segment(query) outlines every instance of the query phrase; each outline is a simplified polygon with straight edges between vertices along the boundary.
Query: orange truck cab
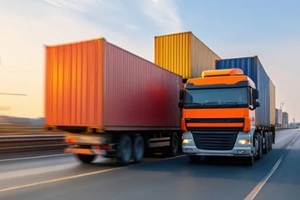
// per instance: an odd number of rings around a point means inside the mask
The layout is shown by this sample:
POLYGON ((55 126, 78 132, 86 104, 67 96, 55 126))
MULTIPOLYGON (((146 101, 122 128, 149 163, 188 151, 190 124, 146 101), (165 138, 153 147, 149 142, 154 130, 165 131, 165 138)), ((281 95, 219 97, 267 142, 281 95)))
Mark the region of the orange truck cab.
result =
POLYGON ((203 156, 234 156, 241 157, 247 164, 252 165, 255 158, 261 158, 264 148, 271 149, 271 142, 269 142, 267 147, 265 140, 271 141, 271 134, 266 136, 260 131, 258 131, 255 125, 255 109, 261 105, 258 101, 259 94, 254 83, 249 77, 245 75, 241 69, 233 68, 234 69, 211 70, 203 71, 201 78, 188 79, 180 94, 180 101, 179 105, 182 109, 182 113, 181 126, 183 131, 182 142, 182 149, 184 154, 188 155, 192 162, 199 160, 203 156))

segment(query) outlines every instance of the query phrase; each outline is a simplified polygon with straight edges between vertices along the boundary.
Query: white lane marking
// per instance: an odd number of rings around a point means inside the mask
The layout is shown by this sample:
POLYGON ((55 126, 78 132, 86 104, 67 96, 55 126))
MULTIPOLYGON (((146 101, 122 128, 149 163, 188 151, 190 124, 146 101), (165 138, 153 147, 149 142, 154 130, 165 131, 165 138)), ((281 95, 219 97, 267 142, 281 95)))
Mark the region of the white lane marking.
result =
POLYGON ((2 189, 0 189, 0 193, 14 190, 26 188, 36 186, 43 185, 51 183, 57 182, 74 179, 92 175, 99 174, 107 172, 113 171, 124 168, 122 167, 117 167, 119 168, 114 168, 102 170, 86 173, 76 175, 72 176, 63 177, 61 178, 44 181, 38 182, 35 183, 22 185, 8 188, 2 189))
POLYGON ((284 155, 282 155, 276 163, 271 170, 256 186, 247 196, 244 200, 253 200, 257 195, 265 184, 277 169, 281 163, 283 159, 284 155))
POLYGON ((52 155, 38 156, 29 157, 19 158, 3 159, 0 160, 0 162, 14 161, 25 160, 35 159, 44 158, 52 157, 65 156, 69 155, 69 156, 72 154, 54 154, 56 155, 52 155))
MULTIPOLYGON (((259 182, 256 186, 247 196, 244 200, 253 200, 257 195, 265 184, 277 169, 283 160, 284 156, 285 155, 281 155, 281 157, 279 159, 268 174, 259 182)), ((300 134, 297 134, 297 135, 289 144, 287 148, 288 149, 290 149, 297 140, 299 138, 300 134)))

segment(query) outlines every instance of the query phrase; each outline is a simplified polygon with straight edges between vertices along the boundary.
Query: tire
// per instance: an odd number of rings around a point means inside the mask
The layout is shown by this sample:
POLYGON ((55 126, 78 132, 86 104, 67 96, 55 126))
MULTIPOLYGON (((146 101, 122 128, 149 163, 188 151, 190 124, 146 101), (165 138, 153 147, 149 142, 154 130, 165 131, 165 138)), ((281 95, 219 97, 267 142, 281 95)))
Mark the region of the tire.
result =
POLYGON ((264 132, 265 142, 265 148, 263 150, 263 154, 268 154, 270 147, 269 148, 270 144, 270 136, 268 132, 264 132))
POLYGON ((117 148, 117 163, 122 166, 126 165, 130 162, 132 155, 132 142, 131 138, 127 135, 124 135, 120 137, 119 144, 117 148))
POLYGON ((145 147, 143 138, 139 135, 138 135, 136 136, 135 137, 133 143, 133 149, 132 156, 135 163, 141 162, 143 157, 144 157, 144 151, 145 147))
POLYGON ((94 160, 96 156, 94 155, 77 154, 76 155, 77 159, 83 163, 85 164, 89 164, 94 161, 94 160))
POLYGON ((273 135, 271 133, 270 137, 269 150, 270 152, 272 150, 273 140, 273 135))
POLYGON ((260 160, 262 158, 263 152, 263 143, 262 145, 263 141, 262 136, 260 135, 258 135, 258 146, 259 144, 258 154, 254 157, 258 160, 260 160))
POLYGON ((172 157, 176 156, 178 152, 179 142, 179 137, 177 133, 175 132, 171 134, 170 141, 170 145, 167 152, 168 156, 172 157))

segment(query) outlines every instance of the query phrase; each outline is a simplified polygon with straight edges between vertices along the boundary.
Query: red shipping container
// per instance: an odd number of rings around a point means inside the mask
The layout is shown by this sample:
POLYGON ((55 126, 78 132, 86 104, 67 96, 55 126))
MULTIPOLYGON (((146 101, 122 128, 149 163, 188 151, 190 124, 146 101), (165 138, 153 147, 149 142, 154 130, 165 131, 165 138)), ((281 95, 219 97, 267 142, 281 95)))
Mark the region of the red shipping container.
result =
POLYGON ((59 127, 94 127, 107 130, 141 130, 180 129, 180 109, 177 105, 179 98, 179 92, 181 88, 182 80, 180 76, 161 68, 154 64, 112 44, 108 43, 104 38, 69 44, 54 46, 46 46, 46 66, 45 125, 59 127))

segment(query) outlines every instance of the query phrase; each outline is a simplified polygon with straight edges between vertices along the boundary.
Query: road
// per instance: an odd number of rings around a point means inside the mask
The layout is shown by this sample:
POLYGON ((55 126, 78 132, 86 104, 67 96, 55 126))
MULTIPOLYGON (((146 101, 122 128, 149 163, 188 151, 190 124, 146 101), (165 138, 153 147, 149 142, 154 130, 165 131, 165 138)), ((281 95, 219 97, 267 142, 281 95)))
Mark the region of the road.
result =
POLYGON ((188 163, 188 158, 182 155, 174 158, 163 158, 159 156, 145 159, 142 163, 119 167, 109 160, 99 158, 96 162, 90 165, 81 165, 72 155, 61 155, 22 159, 0 160, 0 199, 7 200, 54 200, 75 200, 79 199, 90 200, 96 199, 115 200, 130 200, 141 199, 145 200, 184 199, 214 199, 218 200, 247 199, 268 199, 272 200, 287 199, 299 199, 300 193, 300 175, 299 171, 300 165, 300 132, 297 128, 290 130, 282 130, 277 132, 277 141, 272 151, 251 167, 242 165, 236 160, 226 158, 210 159, 203 163, 195 164, 188 163))

